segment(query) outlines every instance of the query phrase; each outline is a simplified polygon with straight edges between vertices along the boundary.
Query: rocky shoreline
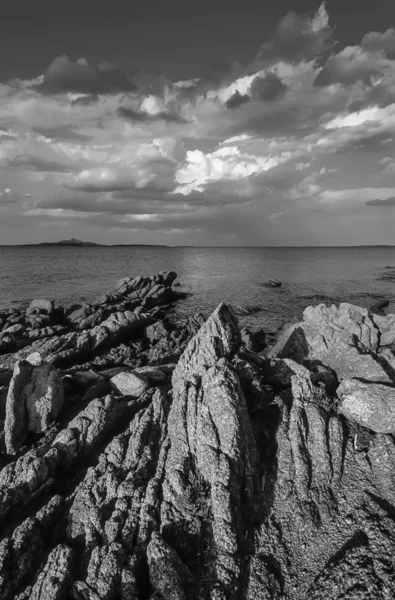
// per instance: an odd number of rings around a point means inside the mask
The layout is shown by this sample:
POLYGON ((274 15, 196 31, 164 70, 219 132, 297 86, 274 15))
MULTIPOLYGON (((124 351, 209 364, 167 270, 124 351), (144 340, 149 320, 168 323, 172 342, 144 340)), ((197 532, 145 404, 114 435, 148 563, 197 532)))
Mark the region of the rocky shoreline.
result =
POLYGON ((236 314, 249 314, 255 307, 231 307, 223 303, 209 316, 199 313, 181 321, 173 320, 173 304, 182 297, 172 271, 147 277, 123 278, 113 292, 92 303, 62 309, 49 300, 35 300, 26 311, 0 311, 0 599, 5 600, 254 600, 389 599, 395 596, 395 315, 382 315, 348 304, 308 307, 301 322, 284 329, 274 345, 266 346, 264 333, 240 328, 236 314))

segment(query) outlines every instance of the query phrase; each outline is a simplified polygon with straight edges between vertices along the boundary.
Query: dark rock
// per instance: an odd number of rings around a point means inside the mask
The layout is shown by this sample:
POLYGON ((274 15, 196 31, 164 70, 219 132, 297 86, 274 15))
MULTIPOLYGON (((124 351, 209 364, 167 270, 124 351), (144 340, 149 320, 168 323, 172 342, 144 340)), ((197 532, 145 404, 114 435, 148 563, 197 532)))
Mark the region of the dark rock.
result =
POLYGON ((385 315, 384 308, 386 308, 389 304, 389 300, 385 299, 381 300, 380 300, 375 303, 369 308, 369 312, 380 315, 384 316, 385 315))
POLYGON ((257 313, 258 312, 262 310, 262 306, 252 306, 246 305, 244 306, 238 305, 234 307, 232 307, 234 314, 241 316, 246 316, 257 313))
POLYGON ((277 279, 271 278, 262 284, 264 287, 271 288, 279 287, 282 285, 281 281, 277 279))
POLYGON ((144 330, 144 337, 150 344, 154 344, 161 339, 167 336, 169 332, 169 329, 163 321, 159 321, 154 323, 148 327, 144 330))

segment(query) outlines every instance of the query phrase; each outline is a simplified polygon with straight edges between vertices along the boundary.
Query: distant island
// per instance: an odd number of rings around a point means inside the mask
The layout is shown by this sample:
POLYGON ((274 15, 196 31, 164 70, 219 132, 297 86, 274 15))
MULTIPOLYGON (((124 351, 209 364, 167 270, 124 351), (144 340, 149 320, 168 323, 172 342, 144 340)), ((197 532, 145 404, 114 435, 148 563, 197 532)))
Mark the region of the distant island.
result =
POLYGON ((93 242, 85 241, 73 238, 66 240, 62 240, 55 242, 47 242, 24 244, 19 245, 22 246, 44 246, 48 247, 59 246, 66 247, 64 246, 79 247, 87 247, 85 246, 94 247, 143 247, 147 246, 152 247, 167 247, 166 245, 152 244, 102 244, 93 242))
POLYGON ((50 246, 55 246, 53 245, 60 246, 103 246, 103 244, 100 244, 92 242, 88 242, 80 240, 75 238, 70 238, 72 239, 57 241, 59 242, 43 242, 36 244, 30 244, 28 245, 50 246))

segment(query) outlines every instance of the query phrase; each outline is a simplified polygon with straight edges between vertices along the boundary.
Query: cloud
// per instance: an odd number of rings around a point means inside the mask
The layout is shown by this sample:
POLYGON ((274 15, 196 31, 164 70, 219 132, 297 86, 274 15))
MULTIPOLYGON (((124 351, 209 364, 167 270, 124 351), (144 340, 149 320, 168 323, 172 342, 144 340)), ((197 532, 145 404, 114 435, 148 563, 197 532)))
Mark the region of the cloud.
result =
POLYGON ((297 62, 314 58, 319 55, 329 47, 329 40, 334 30, 329 25, 329 17, 324 3, 322 3, 315 14, 311 17, 306 15, 299 15, 294 12, 289 12, 279 23, 271 40, 262 45, 256 58, 256 61, 271 61, 284 60, 292 62, 297 62))
POLYGON ((366 206, 373 206, 382 207, 395 206, 395 197, 388 197, 390 198, 382 199, 372 199, 366 202, 366 206))
POLYGON ((380 200, 380 206, 395 194, 392 147, 395 136, 395 61, 390 59, 392 32, 367 34, 359 45, 340 47, 331 55, 322 53, 332 48, 332 30, 324 3, 313 15, 289 13, 281 20, 271 39, 264 40, 257 58, 247 65, 231 60, 212 66, 205 76, 172 82, 165 76, 158 77, 141 72, 132 76, 110 64, 91 65, 84 59, 73 61, 66 57, 56 58, 43 76, 0 84, 0 160, 2 188, 12 190, 1 198, 0 238, 13 240, 8 225, 15 222, 15 239, 40 225, 73 223, 74 237, 84 237, 84 230, 119 236, 141 235, 140 241, 161 239, 169 232, 187 243, 276 243, 322 243, 323 239, 349 242, 363 237, 363 232, 355 233, 354 218, 365 231, 367 240, 379 235, 380 217, 384 229, 394 224, 391 211, 359 209, 372 199, 380 200), (368 216, 375 220, 376 234, 369 225, 368 216))
POLYGON ((247 178, 269 170, 281 163, 286 161, 290 158, 288 153, 272 156, 255 156, 239 150, 235 145, 231 147, 222 147, 212 153, 205 154, 199 150, 187 152, 186 162, 176 173, 175 178, 178 184, 176 192, 187 195, 194 190, 203 192, 207 184, 217 181, 235 181, 247 178))
POLYGON ((41 82, 33 87, 38 91, 44 94, 55 94, 69 92, 91 95, 136 91, 137 87, 131 78, 122 70, 108 62, 103 62, 98 65, 90 65, 85 58, 81 58, 73 62, 68 56, 64 55, 58 57, 53 60, 44 74, 41 82))
POLYGON ((183 118, 179 115, 163 111, 153 114, 149 114, 140 110, 136 110, 128 108, 122 106, 118 109, 117 113, 120 117, 125 119, 133 123, 134 122, 141 123, 158 120, 162 120, 168 123, 183 124, 189 122, 183 118))
POLYGON ((60 126, 48 127, 33 127, 32 130, 42 136, 49 138, 54 138, 58 140, 75 141, 88 141, 92 138, 90 136, 77 131, 70 125, 58 125, 60 126))
POLYGON ((382 51, 386 54, 388 58, 395 58, 395 28, 391 28, 382 33, 380 32, 371 32, 366 34, 362 39, 361 46, 365 49, 371 52, 378 52, 382 51))
POLYGON ((22 200, 30 198, 30 194, 21 194, 9 188, 4 188, 6 189, 0 190, 0 208, 9 206, 13 206, 22 200))
POLYGON ((327 86, 339 83, 348 86, 355 83, 360 80, 367 84, 373 84, 375 80, 374 78, 382 75, 383 64, 378 57, 367 53, 360 46, 348 46, 336 55, 330 56, 322 69, 317 76, 314 83, 318 86, 327 86))
POLYGON ((7 158, 0 160, 0 168, 17 169, 28 171, 67 173, 71 171, 70 167, 68 167, 59 163, 35 156, 27 154, 20 154, 10 159, 7 158))
POLYGON ((234 109, 238 108, 247 102, 251 101, 251 97, 247 94, 241 94, 237 90, 225 103, 226 107, 230 109, 234 109))
POLYGON ((287 91, 287 87, 275 73, 269 73, 262 77, 259 76, 255 78, 251 85, 251 89, 250 90, 252 98, 267 102, 271 102, 282 96, 287 91))

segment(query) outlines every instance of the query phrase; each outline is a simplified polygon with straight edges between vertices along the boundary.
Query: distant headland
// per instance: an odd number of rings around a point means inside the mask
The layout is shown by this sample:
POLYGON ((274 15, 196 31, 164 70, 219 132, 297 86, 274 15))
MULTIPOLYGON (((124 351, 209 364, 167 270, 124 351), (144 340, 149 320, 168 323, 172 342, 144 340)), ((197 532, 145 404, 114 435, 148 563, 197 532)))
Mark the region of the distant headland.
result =
POLYGON ((87 246, 92 247, 137 247, 142 246, 163 247, 167 247, 166 245, 152 244, 102 244, 88 241, 84 241, 74 238, 66 240, 62 240, 55 242, 47 242, 24 244, 19 245, 21 246, 28 247, 35 246, 43 246, 47 247, 60 246, 65 247, 69 246, 76 247, 83 247, 87 246))

